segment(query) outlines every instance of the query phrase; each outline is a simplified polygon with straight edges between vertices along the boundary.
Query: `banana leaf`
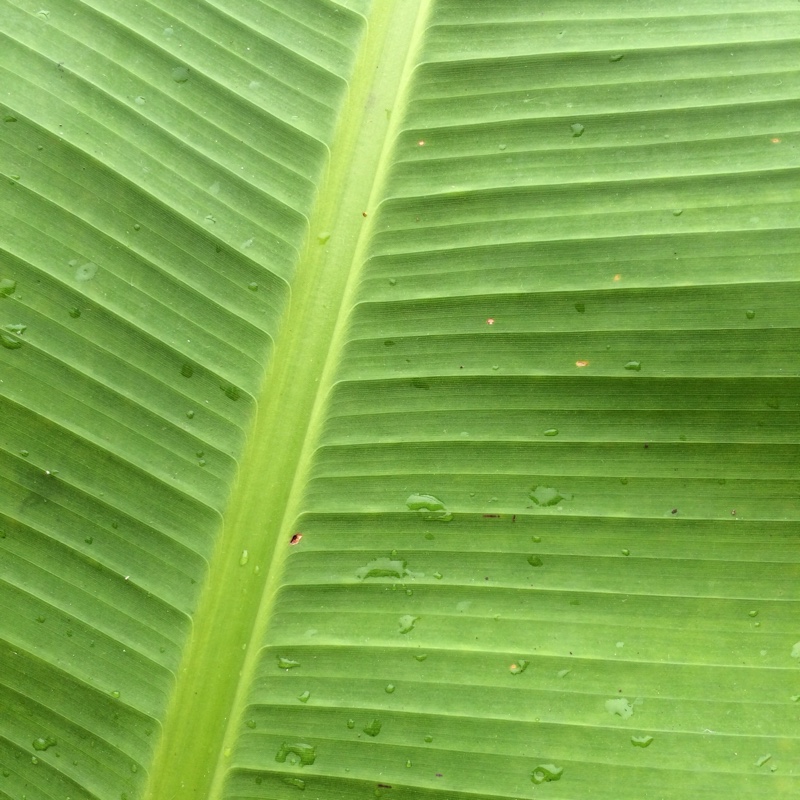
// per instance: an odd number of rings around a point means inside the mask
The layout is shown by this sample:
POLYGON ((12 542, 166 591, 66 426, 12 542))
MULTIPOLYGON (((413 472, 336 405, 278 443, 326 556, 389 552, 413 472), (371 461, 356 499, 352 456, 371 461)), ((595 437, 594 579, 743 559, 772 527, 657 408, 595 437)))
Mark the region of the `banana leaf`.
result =
POLYGON ((0 800, 357 800, 686 800, 777 800, 800 795, 800 266, 799 5, 785 0, 0 0, 0 800))

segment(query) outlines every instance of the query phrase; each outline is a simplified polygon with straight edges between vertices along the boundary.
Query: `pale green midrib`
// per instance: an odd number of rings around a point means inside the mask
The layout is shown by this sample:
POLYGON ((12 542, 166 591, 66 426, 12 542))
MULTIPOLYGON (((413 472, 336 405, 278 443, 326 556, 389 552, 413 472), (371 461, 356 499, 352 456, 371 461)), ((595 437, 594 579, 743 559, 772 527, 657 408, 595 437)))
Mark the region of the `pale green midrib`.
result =
POLYGON ((245 705, 286 552, 282 538, 297 515, 324 418, 324 403, 334 382, 338 358, 345 340, 347 313, 353 302, 371 223, 360 212, 374 213, 403 106, 398 95, 408 85, 413 65, 409 59, 419 45, 431 0, 382 0, 376 3, 357 60, 350 92, 341 114, 328 169, 310 219, 308 241, 297 268, 298 275, 277 341, 269 371, 259 398, 259 409, 240 468, 206 586, 194 618, 193 634, 178 674, 144 796, 152 800, 204 800, 221 797, 227 764, 225 748, 233 745, 241 711, 245 705), (316 238, 323 232, 332 232, 331 240, 323 247, 316 238), (238 564, 243 550, 249 551, 247 568, 238 564), (393 108, 391 126, 385 111, 393 108))

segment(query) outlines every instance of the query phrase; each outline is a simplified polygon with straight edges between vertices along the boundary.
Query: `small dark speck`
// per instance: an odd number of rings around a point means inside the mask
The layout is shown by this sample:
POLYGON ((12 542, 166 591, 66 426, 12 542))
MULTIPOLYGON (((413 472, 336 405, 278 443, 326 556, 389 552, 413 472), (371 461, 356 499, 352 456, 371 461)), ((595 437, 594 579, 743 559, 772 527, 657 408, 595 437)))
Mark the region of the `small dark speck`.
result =
POLYGON ((673 508, 671 511, 671 512, 673 515, 678 513, 678 509, 677 508, 673 508))

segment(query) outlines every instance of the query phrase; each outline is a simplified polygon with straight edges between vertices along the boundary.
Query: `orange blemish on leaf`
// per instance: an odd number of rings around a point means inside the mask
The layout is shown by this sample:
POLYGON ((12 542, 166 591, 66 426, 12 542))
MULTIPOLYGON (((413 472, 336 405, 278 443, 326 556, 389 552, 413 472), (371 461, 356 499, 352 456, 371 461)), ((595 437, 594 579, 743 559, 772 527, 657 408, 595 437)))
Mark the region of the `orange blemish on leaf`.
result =
POLYGON ((579 360, 575 362, 575 363, 577 367, 584 367, 588 366, 589 362, 585 360, 579 360))
POLYGON ((494 318, 488 318, 486 322, 487 322, 488 325, 493 325, 495 321, 494 318))
POLYGON ((776 137, 771 139, 771 143, 776 144, 781 142, 781 139, 776 137))
POLYGON ((613 278, 613 279, 615 282, 620 280, 621 279, 621 275, 619 274, 615 274, 613 278))

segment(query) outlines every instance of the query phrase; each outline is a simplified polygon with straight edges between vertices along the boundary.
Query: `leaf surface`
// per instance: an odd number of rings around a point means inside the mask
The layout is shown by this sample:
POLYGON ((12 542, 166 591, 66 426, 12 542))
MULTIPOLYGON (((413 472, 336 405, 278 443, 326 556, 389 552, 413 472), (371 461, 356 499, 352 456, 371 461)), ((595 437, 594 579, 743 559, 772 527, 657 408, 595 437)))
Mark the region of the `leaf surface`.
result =
POLYGON ((800 9, 788 0, 615 3, 440 0, 84 1, 0 0, 4 20, 0 136, 0 549, 0 798, 150 798, 609 798, 784 798, 798 793, 798 517, 800 445, 797 98, 800 9))

